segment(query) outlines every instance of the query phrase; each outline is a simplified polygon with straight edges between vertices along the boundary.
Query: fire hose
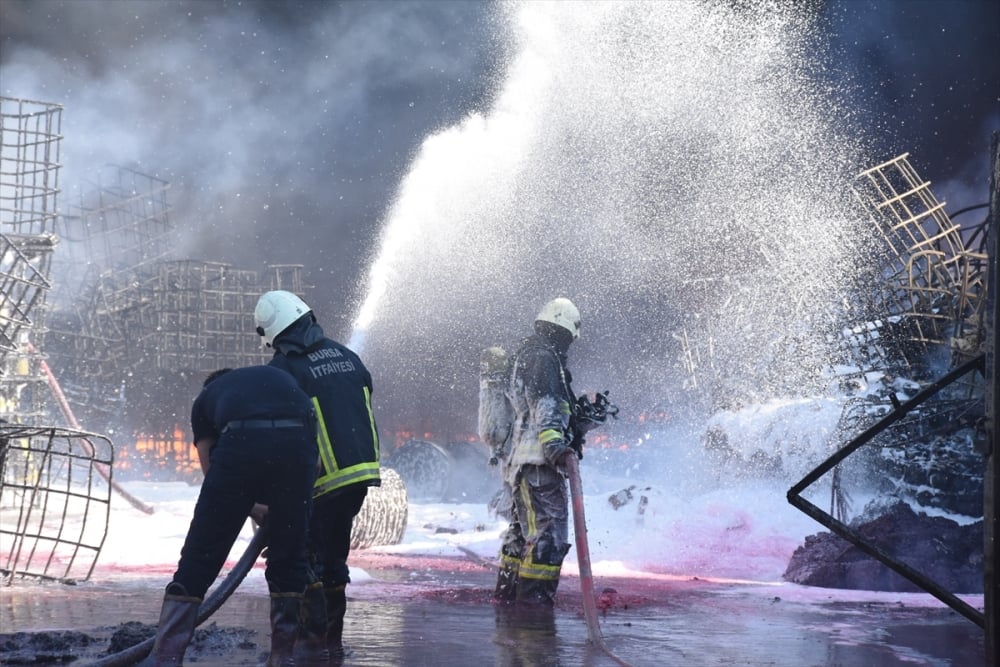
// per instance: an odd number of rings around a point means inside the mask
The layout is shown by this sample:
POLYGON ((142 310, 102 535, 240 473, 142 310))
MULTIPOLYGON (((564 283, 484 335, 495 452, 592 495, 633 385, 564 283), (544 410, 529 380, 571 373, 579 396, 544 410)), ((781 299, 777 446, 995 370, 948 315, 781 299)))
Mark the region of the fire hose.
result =
POLYGON ((614 654, 604 641, 600 630, 594 593, 593 575, 592 575, 584 507, 584 498, 578 460, 576 454, 570 453, 564 457, 566 471, 569 481, 574 522, 574 529, 585 619, 587 624, 589 641, 622 667, 631 667, 629 664, 614 654))
MULTIPOLYGON (((216 612, 231 595, 247 575, 266 545, 266 537, 264 528, 258 528, 242 556, 221 584, 200 604, 195 626, 200 625, 216 612)), ((149 655, 155 642, 155 637, 151 637, 146 640, 120 652, 90 663, 90 667, 125 667, 137 664, 149 655)))

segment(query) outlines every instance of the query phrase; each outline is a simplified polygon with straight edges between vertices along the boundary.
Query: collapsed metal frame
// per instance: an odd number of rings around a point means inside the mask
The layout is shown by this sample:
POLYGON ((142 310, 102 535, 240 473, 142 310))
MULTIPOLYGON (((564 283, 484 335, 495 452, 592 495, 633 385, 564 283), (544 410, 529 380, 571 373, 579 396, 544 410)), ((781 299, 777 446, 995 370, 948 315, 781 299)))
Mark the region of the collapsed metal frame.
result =
MULTIPOLYGON (((952 223, 925 183, 920 180, 908 162, 906 154, 861 173, 860 178, 868 184, 854 190, 886 224, 875 222, 893 256, 885 269, 884 315, 911 318, 904 334, 914 344, 912 358, 895 356, 908 369, 935 349, 948 345, 952 370, 928 384, 902 405, 890 392, 892 410, 815 468, 787 491, 787 502, 985 630, 987 664, 997 665, 997 558, 995 540, 997 518, 996 407, 996 296, 988 287, 996 282, 996 215, 1000 202, 1000 154, 997 133, 992 138, 993 164, 985 253, 966 250, 959 226, 952 223), (983 505, 985 609, 982 613, 924 574, 890 554, 832 515, 837 511, 836 486, 841 462, 929 399, 973 372, 984 377, 986 456, 983 505), (801 493, 832 469, 835 494, 829 514, 803 497, 801 493)), ((869 351, 867 361, 888 361, 881 321, 868 327, 854 327, 855 348, 869 351)))
POLYGON ((0 424, 0 516, 1 556, 0 576, 9 586, 16 577, 30 577, 69 583, 90 578, 107 535, 111 497, 110 471, 113 463, 113 446, 105 436, 78 430, 54 427, 0 424))
POLYGON ((984 356, 980 355, 954 369, 907 400, 832 455, 789 489, 786 496, 789 503, 835 533, 937 598, 981 627, 985 627, 984 614, 980 612, 915 569, 889 554, 831 514, 824 511, 801 495, 805 490, 854 452, 929 399, 971 372, 983 374, 985 369, 984 356))
POLYGON ((953 364, 977 356, 983 333, 983 305, 986 297, 987 255, 967 247, 960 226, 951 220, 930 189, 930 183, 919 176, 905 154, 861 172, 853 190, 858 199, 873 213, 873 225, 883 241, 887 260, 882 267, 880 302, 872 305, 874 318, 850 330, 855 344, 862 343, 871 351, 877 351, 879 371, 901 366, 908 370, 920 365, 930 350, 939 347, 950 348, 953 364), (884 337, 893 337, 891 354, 886 348, 884 337))
POLYGON ((59 220, 63 240, 53 268, 60 284, 53 296, 52 323, 47 332, 45 351, 59 375, 67 399, 78 409, 82 422, 97 430, 115 429, 126 434, 133 430, 154 439, 172 439, 177 424, 160 416, 185 413, 182 405, 163 406, 171 385, 187 400, 186 377, 223 367, 265 363, 269 356, 254 333, 253 310, 260 293, 273 288, 303 293, 302 265, 272 265, 260 270, 242 270, 226 263, 176 258, 176 229, 170 217, 169 182, 123 167, 108 164, 91 191, 81 193, 79 205, 59 220), (161 386, 162 396, 149 396, 149 380, 161 386))
POLYGON ((44 336, 47 318, 46 298, 50 290, 51 260, 57 239, 54 233, 58 212, 62 105, 0 96, 0 240, 2 287, 0 294, 0 326, 2 330, 0 349, 0 418, 23 423, 43 422, 45 414, 45 381, 38 369, 39 353, 27 350, 29 339, 44 336))
MULTIPOLYGON (((21 347, 18 342, 22 331, 29 329, 33 326, 31 314, 37 303, 44 298, 46 291, 50 289, 50 282, 39 272, 14 241, 5 234, 0 233, 0 352, 17 352, 21 347)), ((0 365, 0 375, 5 371, 0 365)))
MULTIPOLYGON (((982 353, 964 362, 902 404, 895 404, 895 409, 831 456, 790 489, 786 495, 789 503, 913 583, 919 586, 982 628, 985 635, 985 665, 1000 665, 1000 550, 997 546, 997 536, 1000 523, 1000 449, 998 439, 997 421, 1000 416, 1000 391, 996 385, 1000 374, 1000 341, 997 336, 997 328, 1000 323, 1000 304, 995 289, 988 289, 1000 275, 1000 235, 997 230, 1000 219, 1000 131, 991 136, 990 202, 983 247, 986 251, 973 258, 979 276, 969 281, 971 264, 961 271, 963 295, 974 293, 980 300, 980 307, 975 308, 980 329, 977 336, 982 353), (865 540, 846 525, 801 496, 802 492, 832 468, 837 473, 839 463, 912 410, 973 370, 984 375, 984 430, 983 544, 984 612, 980 612, 917 571, 865 540)), ((968 354, 968 347, 953 348, 957 358, 968 354)))
POLYGON ((76 376, 105 379, 109 384, 119 382, 121 367, 141 363, 141 352, 135 348, 133 337, 156 326, 149 306, 158 263, 167 259, 176 243, 168 198, 170 185, 167 181, 121 166, 107 165, 89 191, 81 192, 79 203, 58 220, 63 243, 54 260, 53 273, 59 285, 52 296, 55 303, 47 347, 57 367, 69 371, 68 385, 73 387, 76 376))

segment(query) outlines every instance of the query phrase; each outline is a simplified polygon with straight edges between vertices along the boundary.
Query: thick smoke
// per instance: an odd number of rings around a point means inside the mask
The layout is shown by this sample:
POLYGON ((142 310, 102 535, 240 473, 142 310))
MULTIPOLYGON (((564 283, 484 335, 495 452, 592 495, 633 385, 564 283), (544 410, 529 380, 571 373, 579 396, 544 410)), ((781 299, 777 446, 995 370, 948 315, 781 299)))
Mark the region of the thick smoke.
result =
POLYGON ((104 179, 107 164, 125 166, 171 182, 172 219, 180 231, 175 258, 211 259, 253 270, 267 264, 302 263, 315 290, 312 300, 334 334, 348 327, 357 279, 370 257, 379 220, 421 139, 489 101, 492 60, 498 56, 487 6, 464 2, 216 2, 212 1, 122 2, 117 0, 5 1, 0 4, 0 95, 64 104, 60 209, 67 211, 104 179))

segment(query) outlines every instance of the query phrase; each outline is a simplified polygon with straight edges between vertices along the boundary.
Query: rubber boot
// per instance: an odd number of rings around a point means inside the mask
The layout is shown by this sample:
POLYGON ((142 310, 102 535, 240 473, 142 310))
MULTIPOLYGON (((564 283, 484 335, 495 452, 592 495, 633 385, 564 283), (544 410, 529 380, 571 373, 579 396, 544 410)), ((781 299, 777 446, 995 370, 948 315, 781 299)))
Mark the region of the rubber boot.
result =
POLYGON ((337 666, 342 664, 344 658, 347 654, 342 641, 347 602, 346 597, 346 584, 334 586, 325 586, 323 590, 326 603, 327 624, 326 633, 326 645, 328 649, 331 666, 337 666))
POLYGON ((330 656, 326 640, 328 623, 324 590, 321 582, 317 582, 307 587, 302 602, 298 635, 294 653, 296 667, 328 667, 330 663, 330 656))
POLYGON ((493 597, 494 601, 504 603, 514 602, 517 596, 520 563, 517 559, 501 553, 501 562, 498 571, 496 588, 493 597))
POLYGON ((541 606, 552 607, 554 604, 556 591, 559 583, 559 579, 547 579, 521 578, 518 585, 517 592, 516 601, 519 605, 526 606, 541 606))
POLYGON ((150 656, 143 664, 157 667, 178 666, 183 664, 183 658, 195 630, 198 610, 202 599, 188 595, 186 589, 180 583, 170 583, 167 588, 163 600, 155 640, 150 656))
POLYGON ((295 665, 294 658, 294 649, 298 633, 303 596, 299 594, 285 593, 271 593, 270 601, 271 641, 270 653, 264 667, 291 667, 295 665))

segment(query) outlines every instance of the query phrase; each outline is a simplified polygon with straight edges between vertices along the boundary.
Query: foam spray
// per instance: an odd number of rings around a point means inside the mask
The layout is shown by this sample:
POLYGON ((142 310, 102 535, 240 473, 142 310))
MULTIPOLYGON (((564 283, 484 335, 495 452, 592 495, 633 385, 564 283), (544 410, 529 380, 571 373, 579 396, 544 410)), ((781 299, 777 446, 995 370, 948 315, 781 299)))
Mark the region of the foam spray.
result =
POLYGON ((666 401, 678 403, 691 379, 681 363, 684 340, 700 353, 701 390, 716 404, 813 389, 829 363, 828 328, 850 285, 859 253, 856 215, 847 187, 865 160, 842 92, 825 83, 825 56, 809 10, 785 3, 615 2, 518 2, 498 6, 497 24, 513 42, 492 106, 426 139, 400 187, 383 226, 380 250, 371 267, 350 344, 380 370, 384 413, 406 424, 458 429, 474 421, 477 352, 489 344, 511 345, 528 332, 537 307, 556 295, 570 296, 582 310, 584 334, 571 351, 578 391, 612 389, 618 403, 634 414, 666 401))

